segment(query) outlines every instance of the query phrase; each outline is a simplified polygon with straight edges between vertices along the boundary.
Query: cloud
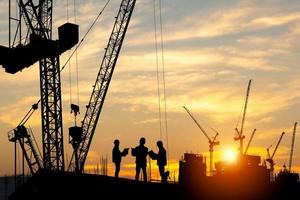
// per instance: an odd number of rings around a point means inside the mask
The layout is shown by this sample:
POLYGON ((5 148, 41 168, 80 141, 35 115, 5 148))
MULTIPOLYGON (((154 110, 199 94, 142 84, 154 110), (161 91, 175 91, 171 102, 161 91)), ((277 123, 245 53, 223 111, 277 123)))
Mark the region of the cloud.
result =
POLYGON ((200 37, 204 38, 209 37, 216 37, 229 34, 234 34, 244 32, 256 31, 262 29, 278 26, 298 21, 300 20, 300 13, 282 9, 283 10, 279 10, 273 6, 259 6, 249 3, 240 2, 233 6, 232 5, 210 13, 205 13, 201 10, 200 12, 196 12, 186 17, 177 24, 177 28, 180 27, 185 27, 180 29, 181 31, 174 34, 169 34, 166 38, 170 40, 174 40, 192 38, 200 37))
POLYGON ((255 26, 260 27, 268 27, 277 26, 289 23, 300 20, 300 12, 295 12, 293 13, 286 14, 281 14, 269 17, 260 17, 252 20, 251 23, 252 24, 255 26))
MULTIPOLYGON (((0 116, 0 123, 6 124, 12 127, 12 128, 16 127, 25 115, 27 113, 27 109, 25 112, 24 109, 24 108, 28 108, 28 112, 30 108, 29 105, 35 103, 38 98, 38 97, 33 96, 30 96, 23 98, 14 102, 15 103, 7 106, 0 107, 0 113, 2 113, 0 116)), ((39 115, 38 117, 36 113, 30 120, 30 124, 33 126, 38 126, 36 125, 40 124, 39 115)))

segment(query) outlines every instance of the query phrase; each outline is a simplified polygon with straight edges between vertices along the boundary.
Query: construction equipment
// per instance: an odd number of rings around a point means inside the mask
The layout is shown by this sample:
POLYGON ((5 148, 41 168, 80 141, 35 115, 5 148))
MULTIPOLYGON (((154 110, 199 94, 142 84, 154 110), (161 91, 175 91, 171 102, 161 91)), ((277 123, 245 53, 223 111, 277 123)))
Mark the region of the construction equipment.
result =
POLYGON ((244 154, 247 154, 249 147, 251 143, 256 132, 256 129, 254 129, 249 140, 246 148, 244 154))
POLYGON ((291 149, 290 153, 289 166, 288 170, 291 174, 292 163, 293 155, 294 147, 295 139, 297 124, 297 122, 295 122, 293 130, 293 134, 292 138, 291 149))
MULTIPOLYGON (((78 26, 74 24, 67 23, 58 28, 59 40, 52 40, 52 22, 53 0, 41 0, 37 1, 29 0, 18 0, 17 4, 19 7, 19 19, 15 19, 9 16, 10 21, 13 20, 17 21, 16 32, 11 43, 11 36, 9 33, 9 47, 0 46, 0 53, 6 56, 1 56, 0 63, 4 67, 6 72, 13 74, 39 61, 40 71, 41 116, 42 122, 42 137, 43 159, 43 168, 53 170, 64 170, 64 156, 63 139, 62 116, 61 89, 60 70, 59 55, 77 44, 79 35, 78 26), (20 39, 16 43, 16 38, 20 39), (24 26, 26 30, 22 29, 24 26)), ((9 23, 9 31, 11 34, 11 23, 9 23)), ((9 2, 9 15, 10 13, 10 0, 9 2)))
POLYGON ((25 124, 33 113, 34 113, 36 109, 37 111, 38 105, 36 104, 35 103, 26 115, 21 121, 19 125, 14 129, 10 131, 9 130, 8 137, 10 142, 14 142, 14 143, 18 142, 22 150, 24 156, 26 160, 31 173, 33 174, 37 172, 42 166, 40 158, 42 157, 38 154, 36 146, 36 142, 32 133, 31 129, 26 129, 25 124))
POLYGON ((210 161, 210 174, 212 177, 213 173, 213 158, 214 146, 219 145, 220 143, 220 142, 216 140, 218 135, 220 134, 217 131, 215 135, 212 139, 211 139, 203 128, 194 117, 191 113, 187 107, 183 106, 183 107, 199 128, 208 140, 209 145, 210 161))
POLYGON ((271 174, 272 174, 274 170, 274 166, 275 164, 273 159, 278 148, 283 137, 285 133, 286 132, 282 132, 282 133, 279 139, 273 152, 271 156, 270 153, 270 149, 272 145, 267 148, 268 159, 267 157, 266 161, 270 164, 270 168, 271 174))
POLYGON ((243 155, 243 141, 245 138, 244 134, 243 136, 243 131, 244 125, 246 114, 248 103, 248 102, 250 91, 251 84, 252 80, 250 79, 248 83, 248 85, 247 89, 245 102, 244 107, 242 121, 240 130, 236 129, 238 128, 235 129, 237 133, 237 134, 234 138, 235 141, 239 141, 240 143, 239 151, 241 155, 242 153, 243 155))
POLYGON ((110 38, 108 44, 106 48, 99 72, 97 76, 96 81, 93 87, 93 91, 91 95, 83 121, 81 127, 70 127, 70 142, 74 149, 70 163, 68 169, 70 171, 83 172, 85 163, 92 140, 103 105, 113 73, 122 45, 125 36, 131 17, 133 10, 135 6, 136 0, 122 0, 110 38))

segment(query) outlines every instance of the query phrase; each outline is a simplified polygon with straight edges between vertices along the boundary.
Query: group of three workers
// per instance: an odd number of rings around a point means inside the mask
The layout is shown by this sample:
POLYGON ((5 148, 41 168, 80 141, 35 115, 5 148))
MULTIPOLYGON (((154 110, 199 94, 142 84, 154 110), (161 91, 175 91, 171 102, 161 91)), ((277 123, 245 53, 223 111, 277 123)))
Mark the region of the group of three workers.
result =
MULTIPOLYGON (((157 154, 152 151, 148 151, 148 149, 145 145, 146 141, 144 137, 140 138, 139 144, 136 148, 131 148, 131 155, 135 157, 136 163, 136 171, 135 180, 139 180, 139 176, 141 169, 143 173, 143 181, 146 182, 147 180, 147 175, 146 171, 147 163, 147 155, 149 155, 151 159, 156 160, 157 160, 157 164, 159 168, 159 172, 161 177, 161 182, 166 182, 169 175, 169 172, 165 172, 165 167, 167 163, 167 160, 166 151, 161 140, 156 143, 159 150, 157 154)), ((115 166, 115 177, 119 177, 120 168, 122 157, 124 157, 128 154, 129 148, 125 148, 121 153, 119 146, 121 141, 115 139, 114 143, 114 147, 112 153, 112 161, 114 162, 115 166)))

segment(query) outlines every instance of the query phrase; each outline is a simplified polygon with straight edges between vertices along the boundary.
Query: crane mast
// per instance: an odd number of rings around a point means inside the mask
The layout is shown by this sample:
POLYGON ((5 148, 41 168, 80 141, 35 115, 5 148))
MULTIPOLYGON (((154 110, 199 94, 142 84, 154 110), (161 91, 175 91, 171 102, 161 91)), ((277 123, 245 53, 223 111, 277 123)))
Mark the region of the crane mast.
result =
MULTIPOLYGON (((61 91, 60 69, 59 60, 59 55, 54 55, 52 56, 45 56, 39 60, 40 78, 41 111, 42 127, 42 137, 43 159, 43 164, 44 168, 54 170, 64 170, 64 156, 63 139, 62 116, 61 91)), ((25 22, 30 30, 32 39, 35 37, 41 39, 39 41, 52 40, 52 22, 53 0, 39 0, 36 5, 32 0, 20 0, 19 2, 23 13, 24 13, 25 22)))
POLYGON ((295 139, 297 124, 297 122, 295 122, 293 130, 293 133, 291 147, 290 155, 289 164, 289 172, 291 172, 292 164, 293 155, 294 147, 295 139))
POLYGON ((104 102, 117 60, 119 55, 126 32, 130 21, 133 10, 135 6, 136 0, 122 0, 115 22, 108 44, 105 50, 104 56, 94 85, 93 84, 93 89, 82 124, 81 129, 81 136, 72 137, 70 132, 71 139, 69 143, 72 143, 74 149, 71 160, 69 166, 69 170, 80 172, 83 172, 85 163, 87 156, 95 131, 104 102))

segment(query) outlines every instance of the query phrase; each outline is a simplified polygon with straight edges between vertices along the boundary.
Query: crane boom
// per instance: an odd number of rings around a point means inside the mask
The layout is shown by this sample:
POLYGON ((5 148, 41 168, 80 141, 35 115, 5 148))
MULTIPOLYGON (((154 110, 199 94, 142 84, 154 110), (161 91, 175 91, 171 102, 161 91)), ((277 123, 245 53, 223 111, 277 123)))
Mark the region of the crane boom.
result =
POLYGON ((247 154, 249 147, 251 143, 256 132, 256 129, 254 129, 249 140, 244 154, 247 154))
POLYGON ((78 168, 79 172, 83 172, 85 163, 87 156, 97 124, 104 102, 108 89, 117 61, 123 42, 126 33, 136 1, 137 0, 122 0, 115 22, 109 41, 105 50, 104 56, 94 85, 93 89, 82 124, 82 134, 80 143, 77 151, 74 149, 72 157, 70 162, 69 169, 74 171, 77 165, 75 159, 75 154, 79 155, 78 156, 78 168))
POLYGON ((282 132, 282 133, 279 139, 273 152, 271 156, 271 158, 272 160, 276 152, 283 137, 285 133, 286 132, 282 132))
POLYGON ((234 140, 239 140, 240 142, 240 147, 239 152, 240 150, 240 154, 243 154, 243 141, 245 138, 245 136, 243 134, 244 125, 245 121, 247 108, 251 85, 252 80, 250 79, 248 83, 248 85, 247 89, 245 102, 244 106, 243 113, 242 121, 240 130, 239 131, 236 127, 237 134, 238 133, 237 137, 234 137, 234 140))
POLYGON ((249 96, 250 92, 251 84, 252 80, 250 79, 248 83, 248 86, 246 96, 244 108, 242 121, 241 125, 240 134, 243 134, 244 122, 245 122, 246 114, 248 103, 249 96))
MULTIPOLYGON (((211 140, 207 133, 206 132, 203 128, 194 117, 191 113, 187 107, 183 106, 183 107, 186 111, 196 124, 208 140, 210 143, 211 140)), ((216 133, 216 135, 215 138, 217 135, 216 133)))
POLYGON ((297 122, 295 122, 293 130, 293 133, 291 147, 290 155, 289 164, 289 172, 291 172, 292 164, 293 155, 294 147, 295 139, 297 124, 297 122))
POLYGON ((199 128, 208 140, 209 146, 210 162, 210 175, 213 176, 213 158, 214 146, 221 144, 218 142, 220 141, 216 141, 217 138, 219 134, 215 129, 211 128, 215 133, 216 133, 214 137, 210 138, 204 129, 198 122, 191 113, 187 107, 183 106, 183 107, 199 128))
POLYGON ((213 138, 212 142, 215 142, 217 137, 219 134, 217 131, 215 135, 213 138))
POLYGON ((40 159, 40 155, 39 155, 36 147, 33 142, 32 137, 33 137, 32 132, 23 125, 19 125, 18 127, 8 133, 8 137, 10 142, 14 142, 14 143, 18 142, 20 146, 27 163, 31 173, 32 174, 36 173, 37 171, 41 169, 42 165, 40 159))

